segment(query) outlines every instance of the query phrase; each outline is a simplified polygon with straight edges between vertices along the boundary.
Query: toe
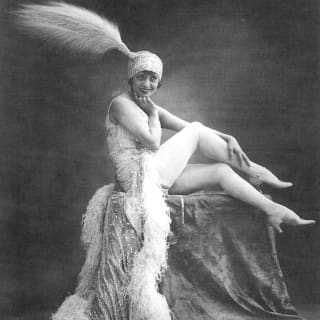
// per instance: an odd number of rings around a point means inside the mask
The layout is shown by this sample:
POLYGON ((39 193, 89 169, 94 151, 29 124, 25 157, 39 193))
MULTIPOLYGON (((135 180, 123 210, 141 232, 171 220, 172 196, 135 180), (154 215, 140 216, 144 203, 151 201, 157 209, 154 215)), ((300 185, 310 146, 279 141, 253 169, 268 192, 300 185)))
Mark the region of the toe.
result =
POLYGON ((276 187, 281 188, 288 188, 293 186, 293 183, 292 182, 288 182, 282 181, 280 179, 279 183, 276 184, 276 187))
POLYGON ((314 220, 309 220, 301 219, 300 224, 303 225, 309 225, 314 224, 317 222, 314 220))

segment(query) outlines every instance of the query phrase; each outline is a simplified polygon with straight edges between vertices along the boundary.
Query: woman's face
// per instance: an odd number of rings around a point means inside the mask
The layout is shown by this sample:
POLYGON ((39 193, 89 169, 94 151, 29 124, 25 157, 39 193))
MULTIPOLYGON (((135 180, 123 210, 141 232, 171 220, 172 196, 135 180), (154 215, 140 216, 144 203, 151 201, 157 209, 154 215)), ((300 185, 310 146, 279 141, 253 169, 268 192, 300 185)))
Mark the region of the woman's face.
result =
POLYGON ((157 90, 159 82, 159 78, 158 77, 155 73, 148 71, 143 71, 138 73, 132 77, 132 83, 131 87, 134 93, 138 96, 150 96, 157 90))

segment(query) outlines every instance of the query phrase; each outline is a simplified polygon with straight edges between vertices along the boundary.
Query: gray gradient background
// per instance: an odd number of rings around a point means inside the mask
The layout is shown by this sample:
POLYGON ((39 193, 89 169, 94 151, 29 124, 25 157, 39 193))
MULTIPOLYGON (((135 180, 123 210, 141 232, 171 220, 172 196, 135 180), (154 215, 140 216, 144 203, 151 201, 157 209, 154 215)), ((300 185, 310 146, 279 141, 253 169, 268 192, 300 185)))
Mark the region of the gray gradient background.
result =
MULTIPOLYGON (((230 0, 190 1, 102 0, 82 1, 66 1, 83 6, 115 20, 120 24, 123 39, 133 51, 147 49, 157 52, 163 59, 165 67, 163 85, 154 99, 169 110, 188 120, 196 120, 237 137, 249 157, 269 167, 282 177, 290 179, 295 183, 294 188, 282 191, 268 190, 275 199, 290 206, 306 218, 320 218, 319 150, 320 114, 318 103, 318 58, 319 18, 318 1, 298 0, 230 0)), ((1 75, 0 144, 0 310, 1 320, 15 316, 19 319, 28 319, 22 314, 51 313, 59 304, 65 295, 73 290, 83 259, 79 241, 81 216, 94 190, 114 179, 105 146, 104 119, 108 102, 121 86, 125 88, 127 59, 119 53, 113 52, 99 58, 71 54, 19 33, 13 27, 7 11, 26 1, 1 0, 0 29, 0 71, 1 75)), ((316 305, 320 303, 320 243, 319 226, 298 230, 287 227, 285 234, 278 238, 279 255, 292 299, 299 304, 316 305)))

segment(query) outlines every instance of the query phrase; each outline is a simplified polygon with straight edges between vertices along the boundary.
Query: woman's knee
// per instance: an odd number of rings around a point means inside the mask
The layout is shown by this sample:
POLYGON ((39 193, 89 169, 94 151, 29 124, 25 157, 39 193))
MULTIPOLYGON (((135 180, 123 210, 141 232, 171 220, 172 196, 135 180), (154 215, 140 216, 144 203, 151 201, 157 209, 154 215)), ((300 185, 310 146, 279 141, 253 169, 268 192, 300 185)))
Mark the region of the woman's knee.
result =
POLYGON ((214 130, 210 129, 200 122, 192 122, 185 128, 189 130, 190 130, 198 136, 200 140, 200 137, 208 137, 208 133, 210 133, 209 137, 210 137, 211 141, 213 139, 215 139, 215 141, 219 140, 219 142, 224 141, 223 139, 218 136, 214 130))
POLYGON ((193 121, 195 122, 190 122, 192 123, 188 124, 187 128, 191 128, 190 129, 198 131, 202 129, 204 126, 201 122, 193 121))
POLYGON ((197 141, 199 141, 199 139, 201 131, 204 127, 204 125, 202 123, 198 122, 192 122, 188 124, 184 129, 185 130, 190 133, 188 134, 190 135, 191 134, 192 137, 196 138, 197 141))

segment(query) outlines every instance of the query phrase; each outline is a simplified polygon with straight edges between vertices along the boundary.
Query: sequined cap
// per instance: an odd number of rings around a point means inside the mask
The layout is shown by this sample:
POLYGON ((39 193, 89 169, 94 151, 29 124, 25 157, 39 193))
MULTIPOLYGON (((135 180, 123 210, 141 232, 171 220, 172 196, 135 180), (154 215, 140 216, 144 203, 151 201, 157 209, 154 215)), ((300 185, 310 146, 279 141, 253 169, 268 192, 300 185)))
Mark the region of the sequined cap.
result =
POLYGON ((159 78, 160 81, 162 77, 163 67, 163 65, 161 59, 155 54, 148 51, 140 51, 135 53, 133 57, 129 59, 128 66, 128 79, 132 78, 133 76, 139 72, 144 71, 149 71, 153 72, 157 74, 159 78))

